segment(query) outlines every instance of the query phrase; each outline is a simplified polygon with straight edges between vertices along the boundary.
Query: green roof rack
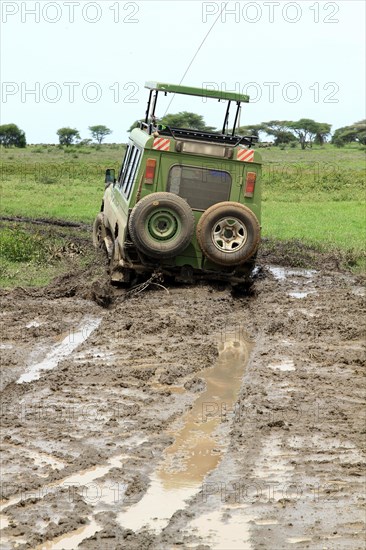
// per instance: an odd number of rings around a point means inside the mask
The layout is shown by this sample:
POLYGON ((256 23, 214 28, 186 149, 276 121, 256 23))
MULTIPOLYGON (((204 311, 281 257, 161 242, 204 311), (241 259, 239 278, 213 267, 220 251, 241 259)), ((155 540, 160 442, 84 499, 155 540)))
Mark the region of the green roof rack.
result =
POLYGON ((159 92, 180 94, 196 96, 221 100, 225 100, 249 103, 249 96, 235 92, 230 92, 219 90, 206 89, 205 87, 200 88, 157 82, 146 82, 144 87, 150 90, 155 90, 159 92))

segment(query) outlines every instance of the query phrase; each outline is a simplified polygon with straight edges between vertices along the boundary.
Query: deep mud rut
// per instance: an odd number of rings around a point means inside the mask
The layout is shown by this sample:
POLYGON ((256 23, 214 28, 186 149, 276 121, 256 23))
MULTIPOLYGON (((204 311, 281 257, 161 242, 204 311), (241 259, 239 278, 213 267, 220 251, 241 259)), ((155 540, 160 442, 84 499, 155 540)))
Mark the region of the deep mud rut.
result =
POLYGON ((38 291, 16 289, 2 294, 2 457, 1 548, 167 549, 359 549, 364 548, 364 525, 363 444, 365 440, 364 394, 365 292, 359 280, 340 272, 307 271, 266 265, 250 296, 233 297, 229 290, 207 285, 154 288, 127 299, 123 290, 112 291, 105 284, 85 294, 77 288, 65 289, 73 277, 38 291))

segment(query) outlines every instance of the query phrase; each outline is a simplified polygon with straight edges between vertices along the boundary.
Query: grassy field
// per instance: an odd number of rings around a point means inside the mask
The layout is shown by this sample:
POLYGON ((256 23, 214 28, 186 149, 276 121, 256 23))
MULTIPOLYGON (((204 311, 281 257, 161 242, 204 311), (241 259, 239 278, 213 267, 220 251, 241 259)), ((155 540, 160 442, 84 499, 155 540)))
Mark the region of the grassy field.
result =
MULTIPOLYGON (((365 150, 355 144, 341 149, 329 145, 303 150, 299 148, 285 148, 259 149, 263 158, 263 213, 262 218, 263 236, 281 240, 299 240, 320 250, 340 249, 353 258, 356 270, 365 271, 366 212, 365 207, 365 150)), ((21 216, 31 218, 50 218, 91 223, 99 209, 104 189, 104 173, 106 168, 114 168, 118 171, 124 151, 124 145, 110 145, 62 148, 50 146, 29 146, 25 149, 0 149, 1 159, 0 177, 2 190, 1 209, 2 216, 21 216)), ((26 237, 12 226, 6 228, 2 238, 3 260, 8 276, 0 280, 0 284, 8 284, 15 267, 18 273, 21 265, 32 266, 43 263, 50 249, 43 250, 40 256, 13 259, 15 252, 8 245, 11 236, 19 241, 26 242, 26 237)), ((32 280, 32 284, 42 284, 49 276, 48 270, 32 280)), ((51 249, 57 248, 57 243, 50 242, 51 249)), ((37 241, 37 232, 33 236, 37 241)))
POLYGON ((337 248, 354 254, 358 259, 360 267, 365 268, 366 229, 365 188, 365 149, 355 146, 339 149, 331 145, 304 150, 296 149, 281 150, 277 147, 263 152, 264 170, 263 216, 262 221, 264 235, 279 239, 299 239, 308 244, 326 249, 337 248))

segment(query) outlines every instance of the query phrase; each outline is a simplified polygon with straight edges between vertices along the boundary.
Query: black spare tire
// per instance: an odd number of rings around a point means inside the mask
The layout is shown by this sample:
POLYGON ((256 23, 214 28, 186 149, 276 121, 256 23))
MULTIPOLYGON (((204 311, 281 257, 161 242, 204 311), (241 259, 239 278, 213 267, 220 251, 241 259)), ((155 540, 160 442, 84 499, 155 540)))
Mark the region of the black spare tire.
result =
POLYGON ((204 212, 197 225, 197 239, 200 247, 205 256, 218 265, 227 266, 241 265, 254 255, 258 247, 260 239, 260 226, 257 218, 251 210, 242 204, 228 201, 214 204, 204 212))
POLYGON ((150 257, 158 259, 171 258, 179 254, 187 247, 191 240, 194 232, 195 221, 192 210, 185 200, 175 194, 166 192, 153 193, 141 199, 135 206, 131 212, 128 225, 131 238, 135 245, 141 252, 150 257))

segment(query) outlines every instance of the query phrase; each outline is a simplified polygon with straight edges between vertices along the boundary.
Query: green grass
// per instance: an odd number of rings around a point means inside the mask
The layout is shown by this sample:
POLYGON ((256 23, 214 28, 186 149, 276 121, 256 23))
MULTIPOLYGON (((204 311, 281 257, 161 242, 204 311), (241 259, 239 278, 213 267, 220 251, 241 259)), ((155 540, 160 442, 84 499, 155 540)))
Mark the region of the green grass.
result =
POLYGON ((365 253, 366 247, 365 171, 365 150, 357 146, 339 149, 328 145, 303 151, 299 149, 281 150, 275 147, 268 150, 261 150, 264 164, 263 171, 263 193, 262 218, 263 236, 281 240, 297 239, 314 246, 327 251, 337 248, 355 257, 356 270, 366 271, 365 253))
POLYGON ((106 168, 113 168, 118 171, 124 152, 124 145, 105 145, 101 147, 70 147, 60 148, 56 146, 30 146, 23 150, 11 149, 7 150, 1 149, 0 177, 2 188, 2 195, 1 208, 3 216, 18 216, 44 218, 52 218, 81 221, 91 223, 95 215, 99 211, 104 189, 104 176, 106 168), (73 151, 77 151, 77 159, 73 157, 73 151))
MULTIPOLYGON (((286 241, 297 239, 323 250, 339 249, 355 257, 356 269, 365 271, 365 223, 366 219, 364 174, 365 166, 365 149, 355 145, 338 149, 331 145, 303 150, 298 148, 282 150, 276 147, 269 149, 259 149, 263 159, 263 211, 262 220, 263 236, 286 241)), ((104 173, 106 168, 113 168, 118 171, 124 151, 124 145, 104 145, 91 147, 29 146, 25 149, 0 149, 1 212, 3 216, 18 216, 38 218, 52 218, 91 223, 99 210, 104 190, 104 173)), ((0 280, 0 284, 11 284, 12 274, 21 270, 21 266, 25 266, 28 273, 35 273, 28 279, 29 284, 43 284, 55 270, 49 261, 49 249, 40 251, 48 260, 42 262, 35 257, 15 260, 20 249, 27 255, 27 245, 22 248, 21 241, 28 243, 27 236, 17 233, 13 251, 3 252, 3 266, 8 276, 0 280)), ((35 251, 38 237, 33 235, 35 251)))
POLYGON ((0 287, 19 286, 43 286, 56 276, 88 266, 95 261, 95 254, 91 242, 90 232, 80 228, 64 228, 24 223, 20 227, 18 223, 12 222, 1 222, 0 257, 0 287))
POLYGON ((266 201, 263 206, 263 212, 262 223, 264 236, 275 237, 284 240, 295 238, 314 245, 321 244, 325 247, 338 247, 346 250, 351 249, 358 251, 364 250, 366 237, 365 230, 365 205, 360 202, 306 202, 290 203, 266 201))

